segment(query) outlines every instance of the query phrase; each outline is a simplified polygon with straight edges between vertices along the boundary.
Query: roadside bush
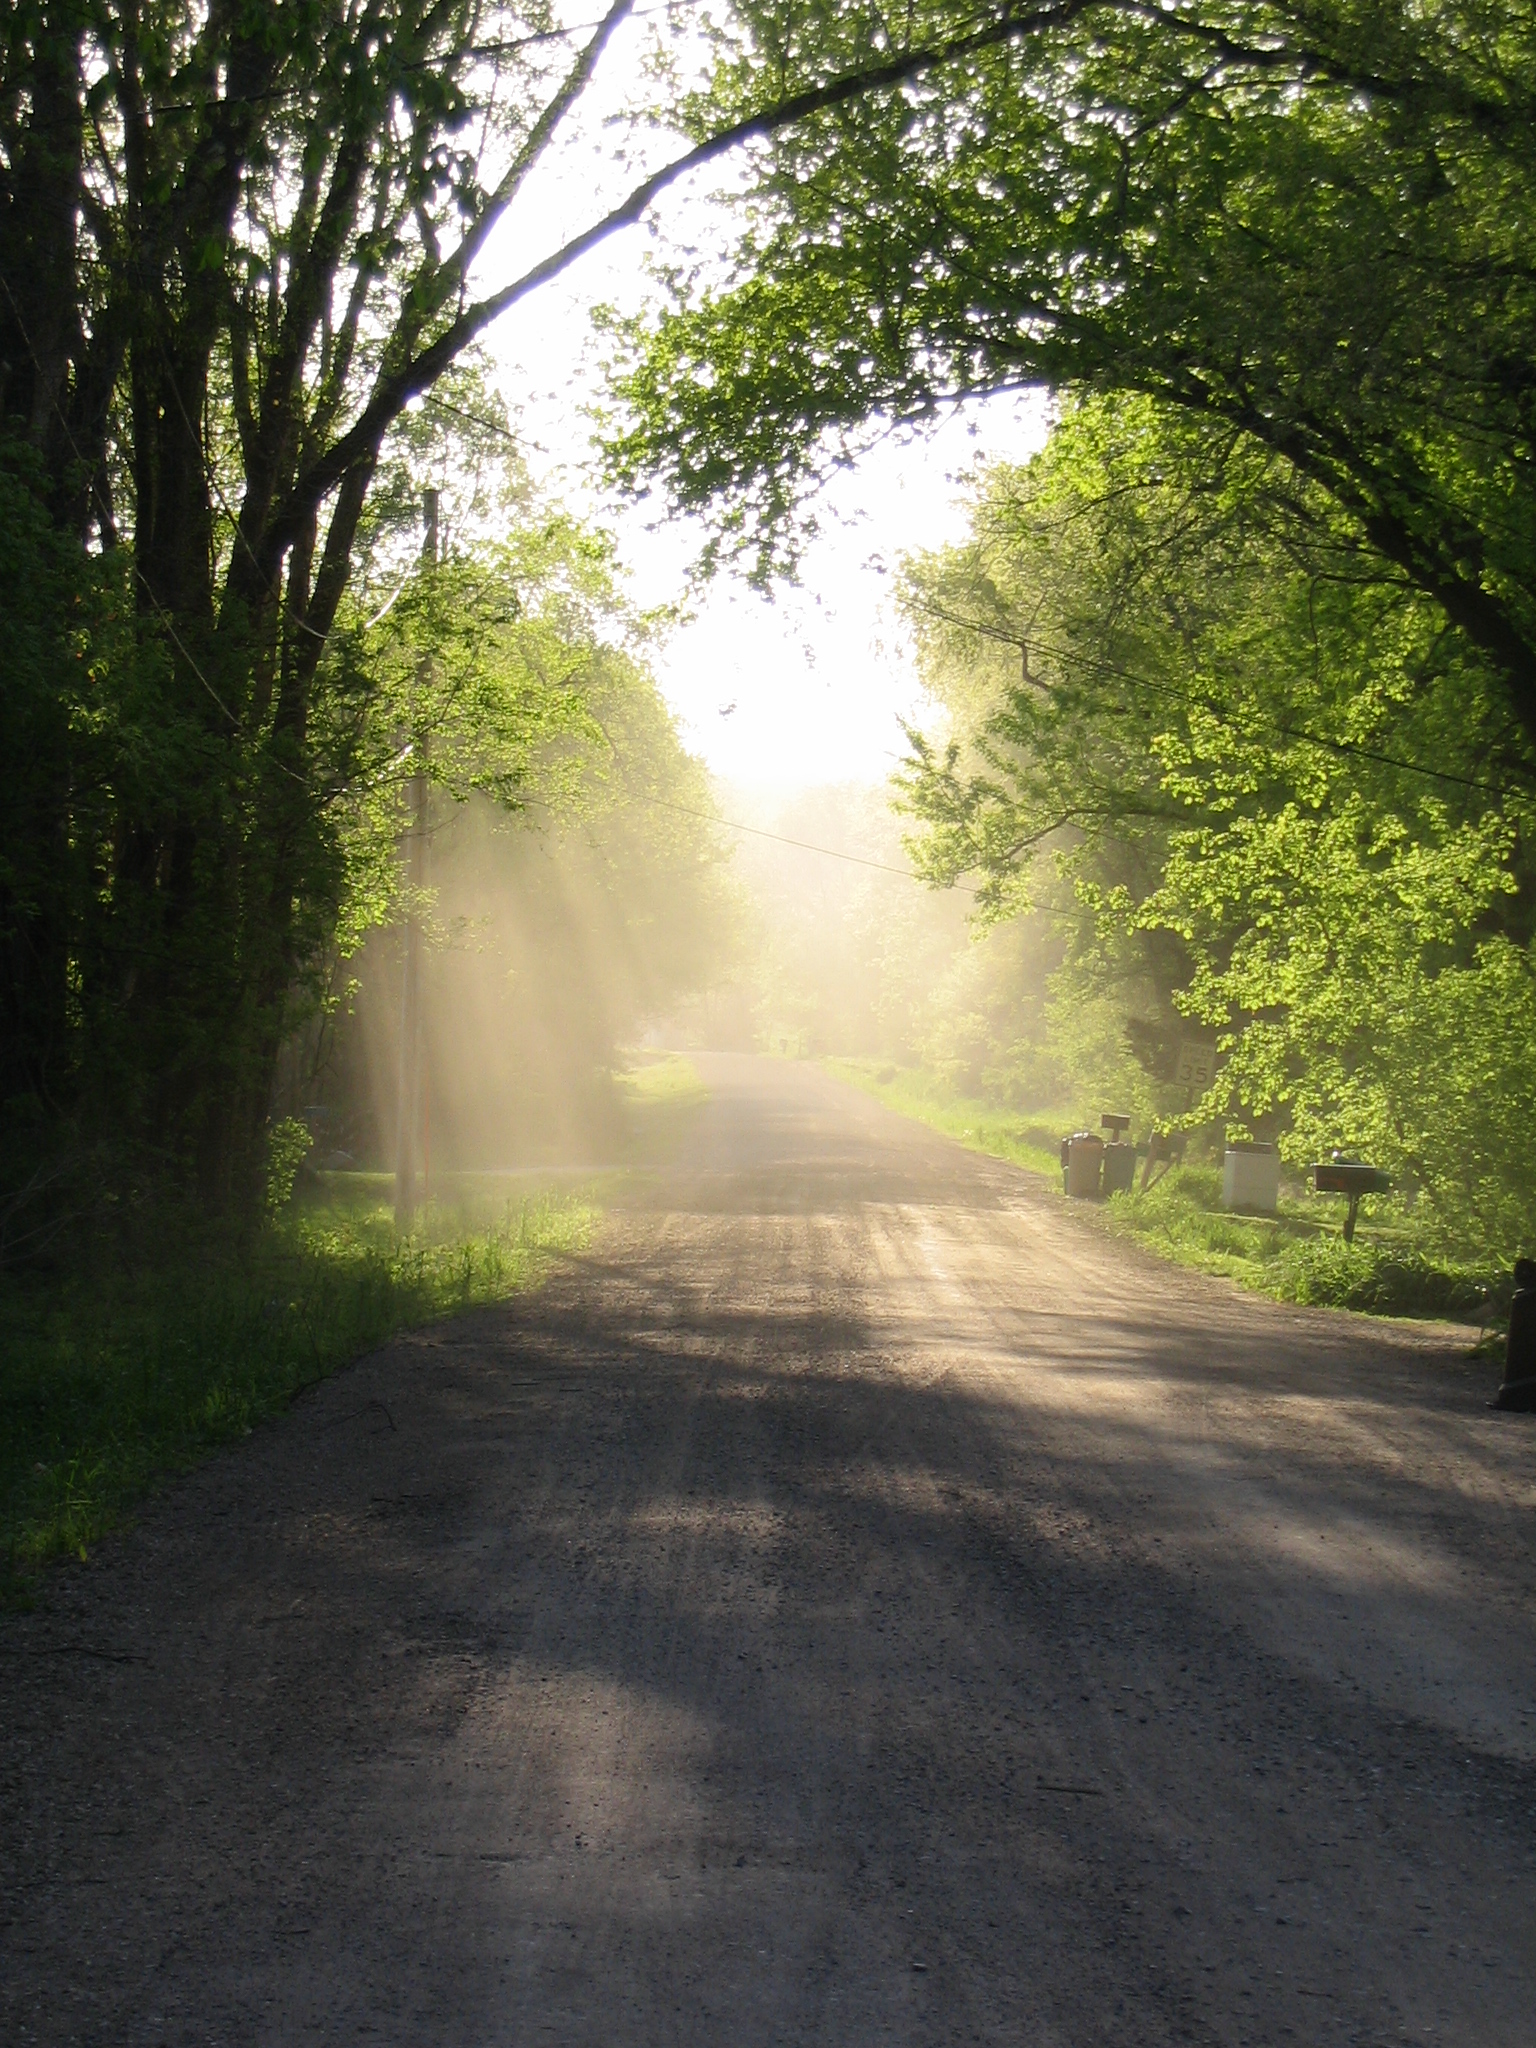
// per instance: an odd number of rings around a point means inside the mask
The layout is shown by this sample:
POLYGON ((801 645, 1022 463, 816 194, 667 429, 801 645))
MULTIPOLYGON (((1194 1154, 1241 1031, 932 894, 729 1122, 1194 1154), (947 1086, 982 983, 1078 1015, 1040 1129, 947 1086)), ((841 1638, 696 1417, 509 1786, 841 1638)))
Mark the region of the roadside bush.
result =
POLYGON ((1477 1311, 1487 1299, 1487 1287, 1462 1270, 1438 1265, 1417 1252, 1359 1239, 1347 1246, 1340 1235, 1321 1235, 1286 1244, 1276 1262, 1273 1290, 1279 1298, 1303 1304, 1333 1305, 1387 1315, 1463 1315, 1477 1311))

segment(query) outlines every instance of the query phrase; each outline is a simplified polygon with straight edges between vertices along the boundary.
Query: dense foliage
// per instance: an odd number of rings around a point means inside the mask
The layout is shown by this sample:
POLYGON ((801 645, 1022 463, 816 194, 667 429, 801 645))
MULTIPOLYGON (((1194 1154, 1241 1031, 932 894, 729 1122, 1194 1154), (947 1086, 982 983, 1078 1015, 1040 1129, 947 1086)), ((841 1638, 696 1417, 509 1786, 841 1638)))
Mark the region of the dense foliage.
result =
POLYGON ((11 1118, 102 1137, 196 1175, 207 1197, 225 1202, 252 1188, 269 1085, 294 982, 324 942, 348 887, 336 809, 357 786, 358 727, 367 691, 350 649, 337 643, 360 554, 391 505, 373 492, 406 401, 433 379, 419 360, 434 345, 451 366, 470 266, 588 75, 609 24, 575 58, 540 9, 383 5, 362 26, 349 8, 31 3, 8 10, 0 53, 0 351, 3 367, 6 621, 27 657, 4 711, 6 758, 24 764, 0 893, 5 1071, 11 1118))
POLYGON ((731 93, 710 100, 691 143, 656 165, 656 100, 692 26, 654 18, 655 63, 635 63, 625 106, 600 105, 655 167, 553 249, 546 219, 524 219, 538 253, 516 276, 484 281, 492 239, 553 147, 582 123, 596 69, 632 2, 571 23, 543 0, 381 0, 360 12, 344 0, 269 6, 242 0, 19 0, 0 26, 0 584, 20 671, 0 741, 27 770, 7 801, 14 833, 0 879, 0 1045, 12 1122, 33 1125, 40 1169, 69 1129, 158 1155, 221 1204, 249 1195, 289 1000, 339 911, 332 743, 347 747, 358 673, 335 642, 354 620, 358 563, 399 506, 386 484, 415 400, 440 388, 490 322, 616 228, 635 222, 672 182, 732 149, 922 69, 931 53, 829 49, 827 66, 743 107, 731 93))
POLYGON ((1166 5, 921 6, 893 21, 831 6, 786 6, 744 5, 738 37, 723 50, 718 90, 750 105, 874 37, 893 50, 954 38, 954 55, 884 94, 870 94, 778 133, 763 159, 730 282, 678 274, 672 311, 637 329, 614 460, 637 483, 658 472, 685 503, 716 505, 724 530, 780 560, 786 519, 805 483, 873 413, 908 416, 964 394, 1018 383, 1140 391, 1259 443, 1349 513, 1372 546, 1440 606, 1491 664, 1526 734, 1536 733, 1536 489, 1531 470, 1536 44, 1527 14, 1482 0, 1421 9, 1393 0, 1172 0, 1166 5))
POLYGON ((1145 401, 1098 401, 1066 413, 1039 459, 986 475, 966 546, 910 565, 905 593, 931 685, 951 714, 947 744, 918 740, 905 798, 926 827, 915 849, 935 880, 980 875, 985 912, 1006 917, 1043 895, 1070 936, 1049 1022, 1103 1077, 1139 1064, 1148 1109, 1271 1136, 1299 1163, 1342 1144, 1376 1159, 1428 1198, 1448 1235, 1512 1252, 1536 1225, 1536 1189, 1518 1135, 1536 1114, 1536 974, 1531 775, 1496 671, 1328 502, 1248 440, 1213 446, 1208 433, 1145 401), (1206 1029, 1219 1038, 1226 1059, 1205 1099, 1187 1103, 1171 1080, 1178 1039, 1206 1029))
POLYGON ((1536 741, 1536 495, 1531 476, 1536 40, 1508 0, 1035 0, 924 0, 897 18, 828 1, 742 0, 721 18, 656 21, 671 56, 635 73, 649 102, 704 48, 713 72, 660 114, 692 142, 516 278, 481 289, 487 244, 583 100, 629 1, 574 27, 538 0, 273 7, 24 0, 0 35, 0 593, 9 655, 0 744, 14 771, 0 800, 0 1021, 11 1193, 56 1174, 71 1145, 108 1143, 232 1203, 253 1191, 282 1042, 365 928, 396 907, 401 782, 424 773, 451 799, 573 800, 606 743, 584 695, 623 641, 586 538, 477 480, 507 430, 469 355, 486 324, 688 171, 745 148, 734 261, 668 272, 671 307, 631 330, 610 448, 619 475, 718 513, 722 538, 781 564, 807 484, 869 421, 1020 383, 1125 402, 1082 417, 1023 496, 1070 501, 1121 578, 1107 607, 1030 513, 1014 523, 1010 575, 1049 587, 1061 638, 1046 692, 979 690, 957 760, 926 759, 912 793, 935 828, 934 873, 974 860, 999 908, 1018 901, 1023 842, 1050 831, 1082 834, 1072 885, 1096 916, 1062 968, 1088 992, 1149 976, 1151 1031, 1174 1000, 1234 1033, 1231 1081, 1241 1113, 1395 1148, 1450 1214, 1453 1181, 1412 1135, 1432 1124, 1493 1171, 1475 1103, 1523 1104, 1498 1076, 1525 1012, 1525 804, 1536 741), (444 564, 415 573, 421 485, 466 477, 444 564), (1432 1071, 1480 1046, 1467 1104, 1382 1093, 1372 1075, 1432 1071), (1382 985, 1409 992, 1391 1035, 1351 992, 1382 985))
MULTIPOLYGON (((309 686, 300 770, 271 753, 270 736, 211 732, 200 705, 188 705, 162 646, 139 633, 121 550, 93 558, 59 547, 13 495, 11 621, 33 631, 1 710, 11 760, 5 884, 27 922, 13 933, 17 1027, 34 1033, 35 1061, 11 1076, 7 1133, 12 1196, 11 1249, 58 1210, 48 1180, 104 1141, 144 1173, 235 1197, 254 1180, 284 1042, 345 1002, 354 978, 345 965, 370 932, 417 908, 400 857, 410 777, 423 774, 434 835, 468 798, 577 825, 617 780, 702 794, 635 653, 645 629, 618 601, 604 544, 536 502, 505 464, 482 522, 501 536, 477 541, 472 453, 420 428, 357 540, 355 588, 333 625, 309 686), (444 530, 466 535, 429 568, 414 561, 415 475, 448 464, 463 481, 441 499, 444 530), (68 974, 55 1015, 23 1001, 38 963, 30 941, 44 917, 66 951, 68 974), (171 834, 188 866, 178 899, 174 862, 156 837, 138 847, 145 820, 171 834), (295 783, 286 832, 277 835, 269 807, 275 778, 295 783), (50 832, 40 814, 50 786, 62 795, 50 832)), ((679 838, 666 813, 637 812, 626 876, 640 893, 659 880, 650 853, 679 838)), ((654 968, 658 989, 698 968, 676 948, 654 968)), ((704 824, 692 821, 687 853, 696 866, 713 860, 704 824)), ((685 923, 700 899, 679 894, 685 923)))

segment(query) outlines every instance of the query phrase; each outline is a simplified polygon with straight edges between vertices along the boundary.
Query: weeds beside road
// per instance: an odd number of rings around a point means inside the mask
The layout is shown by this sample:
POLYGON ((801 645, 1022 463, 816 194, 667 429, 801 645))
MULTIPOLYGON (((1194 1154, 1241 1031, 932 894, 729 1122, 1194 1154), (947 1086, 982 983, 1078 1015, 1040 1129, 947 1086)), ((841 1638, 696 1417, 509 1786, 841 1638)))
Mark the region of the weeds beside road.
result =
MULTIPOLYGON (((298 1393, 408 1327, 506 1297, 537 1281, 551 1257, 586 1241, 607 1174, 596 1167, 577 1189, 509 1196, 507 1175, 447 1175, 406 1238, 394 1230, 392 1176, 380 1173, 319 1174, 253 1241, 238 1245, 188 1212, 143 1214, 47 1263, 0 1273, 0 1605, 28 1599, 34 1573, 52 1558, 82 1556, 155 1484, 285 1408, 298 1393)), ((672 1156, 708 1093, 691 1061, 670 1053, 633 1052, 614 1078, 623 1121, 620 1165, 653 1165, 672 1156)))
POLYGON ((67 1266, 0 1277, 0 1565, 9 1598, 25 1597, 30 1572, 54 1556, 85 1553, 150 1486, 287 1406, 296 1394, 404 1327, 508 1295, 537 1276, 550 1255, 581 1243, 593 1212, 572 1195, 507 1200, 504 1183, 464 1176, 423 1212, 417 1232, 402 1239, 394 1232, 389 1179, 382 1175, 328 1175, 251 1244, 239 1249, 183 1217, 117 1243, 98 1242, 67 1266))
MULTIPOLYGON (((1399 1203, 1378 1203, 1362 1218, 1353 1246, 1342 1242, 1340 1203, 1287 1184, 1277 1216, 1240 1215, 1221 1208, 1221 1167, 1197 1162, 1174 1168, 1144 1193, 1137 1191, 1082 1208, 1159 1254, 1281 1300, 1391 1315, 1479 1317, 1504 1306, 1509 1277, 1488 1269, 1472 1256, 1455 1256, 1434 1242, 1423 1223, 1399 1203)), ((1056 1144, 1076 1119, 1069 1113, 1044 1112, 1016 1113, 954 1091, 928 1070, 863 1059, 827 1060, 828 1070, 898 1110, 980 1152, 1010 1161, 1061 1186, 1056 1144)))

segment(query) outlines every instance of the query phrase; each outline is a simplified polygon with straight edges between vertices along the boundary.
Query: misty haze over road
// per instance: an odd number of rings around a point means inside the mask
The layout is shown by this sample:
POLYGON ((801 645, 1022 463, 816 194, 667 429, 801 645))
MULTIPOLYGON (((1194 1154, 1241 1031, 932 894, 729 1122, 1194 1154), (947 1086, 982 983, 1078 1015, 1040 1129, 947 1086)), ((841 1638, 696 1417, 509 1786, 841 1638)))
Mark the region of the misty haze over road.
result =
POLYGON ((723 1054, 696 1061, 711 1091, 679 1159, 631 1182, 586 1256, 565 1261, 542 1291, 393 1342, 147 1509, 138 1529, 51 1589, 49 1610, 8 1623, 0 1683, 5 1928, 0 2035, 13 2042, 783 2043, 1529 2042, 1536 2003, 1536 1674, 1530 1429, 1483 1405, 1497 1368, 1467 1364, 1453 1332, 1280 1307, 1139 1255, 1063 1209, 1035 1179, 963 1151, 802 1064, 723 1054))

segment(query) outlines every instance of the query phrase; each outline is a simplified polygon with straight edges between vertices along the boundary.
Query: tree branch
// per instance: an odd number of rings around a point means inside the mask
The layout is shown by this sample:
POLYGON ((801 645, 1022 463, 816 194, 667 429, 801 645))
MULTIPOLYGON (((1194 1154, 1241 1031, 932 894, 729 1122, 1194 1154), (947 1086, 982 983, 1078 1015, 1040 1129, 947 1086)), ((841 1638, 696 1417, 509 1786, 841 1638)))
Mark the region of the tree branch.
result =
POLYGON ((512 306, 561 274, 620 229, 637 224, 654 201, 679 180, 753 141, 765 139, 806 119, 1035 32, 1065 24, 1084 11, 1090 0, 1055 0, 1021 15, 1010 10, 980 31, 898 56, 883 64, 847 74, 801 92, 731 124, 685 152, 641 182, 613 209, 500 291, 465 309, 437 339, 407 362, 381 376, 364 411, 350 429, 300 477, 270 526, 263 549, 274 565, 310 510, 360 462, 371 462, 384 434, 412 398, 428 388, 475 338, 512 306))

